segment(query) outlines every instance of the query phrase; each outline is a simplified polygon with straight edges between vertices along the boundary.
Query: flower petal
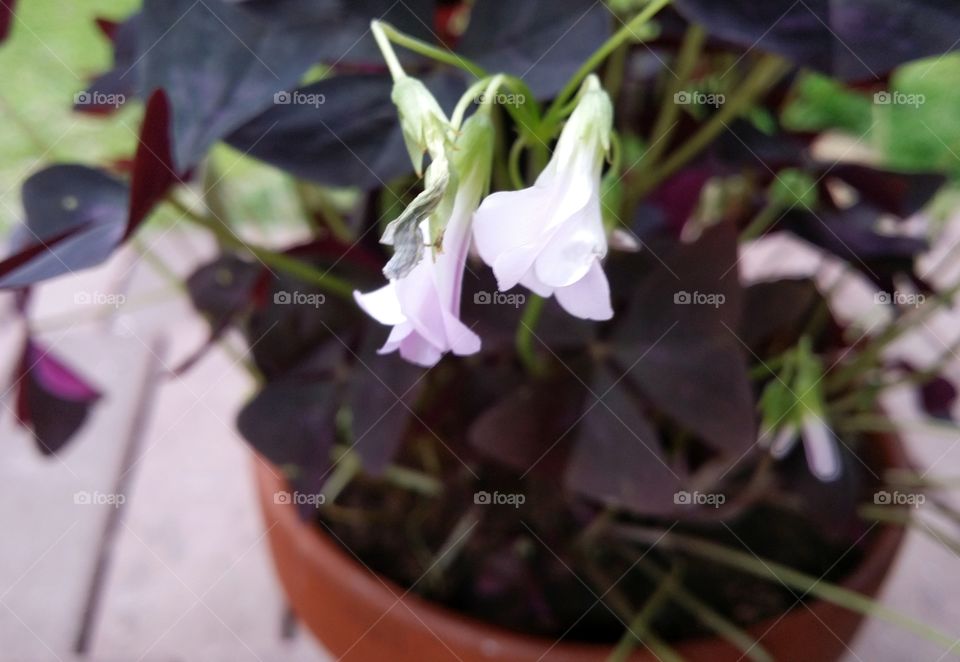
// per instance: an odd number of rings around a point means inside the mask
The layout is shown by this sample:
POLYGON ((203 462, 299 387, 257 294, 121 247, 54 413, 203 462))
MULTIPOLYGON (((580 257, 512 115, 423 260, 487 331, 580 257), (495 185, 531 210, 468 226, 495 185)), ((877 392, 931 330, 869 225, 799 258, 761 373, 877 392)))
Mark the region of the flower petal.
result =
POLYGON ((363 311, 382 324, 389 325, 398 325, 408 320, 402 310, 395 283, 391 281, 386 285, 369 293, 353 292, 354 298, 363 311))
POLYGON ((558 303, 570 314, 583 319, 598 320, 607 320, 613 318, 613 310, 611 305, 609 284, 599 261, 595 259, 585 275, 578 281, 568 286, 557 288, 555 292, 558 303))
POLYGON ((578 281, 584 276, 594 260, 598 257, 602 259, 607 253, 607 242, 600 207, 599 191, 595 191, 584 204, 574 210, 569 209, 565 220, 553 231, 536 261, 535 267, 538 279, 549 286, 564 287, 578 281))
POLYGON ((841 462, 837 445, 829 428, 822 418, 813 414, 809 414, 803 418, 802 424, 804 449, 808 465, 812 473, 819 479, 826 482, 836 480, 841 474, 841 462))

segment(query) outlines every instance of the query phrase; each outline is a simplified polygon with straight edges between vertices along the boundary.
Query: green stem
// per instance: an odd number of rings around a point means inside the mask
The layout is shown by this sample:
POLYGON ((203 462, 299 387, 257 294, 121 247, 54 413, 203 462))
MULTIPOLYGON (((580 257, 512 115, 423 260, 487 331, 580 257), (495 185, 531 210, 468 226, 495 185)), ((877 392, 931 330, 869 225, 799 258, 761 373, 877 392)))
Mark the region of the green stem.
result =
MULTIPOLYGON (((377 22, 383 33, 390 41, 411 51, 432 59, 464 70, 480 79, 488 78, 489 74, 485 69, 471 60, 448 49, 441 48, 401 32, 388 23, 377 22)), ((513 76, 506 76, 505 80, 513 89, 523 96, 525 103, 520 105, 507 104, 505 107, 522 130, 536 135, 541 126, 538 107, 528 86, 521 80, 513 76)))
POLYGON ((678 579, 676 571, 665 575, 644 605, 634 617, 623 636, 618 643, 609 657, 607 662, 626 662, 638 643, 644 643, 658 659, 667 662, 682 662, 683 658, 675 651, 655 636, 649 624, 654 615, 669 601, 678 579))
POLYGON ((954 655, 960 655, 955 649, 955 638, 925 624, 895 611, 864 595, 795 570, 782 564, 696 537, 653 529, 623 526, 617 529, 618 533, 644 544, 656 543, 660 548, 674 548, 764 579, 780 583, 805 595, 810 595, 857 613, 878 618, 907 630, 939 645, 954 655))
POLYGON ((689 82, 699 58, 706 35, 704 30, 698 25, 691 24, 686 33, 677 58, 676 73, 676 78, 670 86, 664 100, 650 136, 649 149, 644 153, 642 161, 645 167, 651 167, 658 161, 669 144, 669 136, 677 122, 681 106, 673 101, 676 94, 689 82))
POLYGON ((457 54, 450 50, 438 47, 401 32, 388 23, 377 22, 385 36, 398 45, 429 58, 460 68, 472 74, 478 78, 486 78, 488 74, 486 70, 469 59, 457 54))
POLYGON ((561 116, 559 112, 570 98, 575 94, 583 80, 597 68, 601 65, 603 61, 621 45, 636 36, 636 30, 653 18, 658 12, 669 4, 671 0, 653 0, 636 16, 624 25, 592 54, 568 81, 558 94, 545 115, 544 123, 548 125, 554 125, 561 116))
POLYGON ((516 339, 517 351, 521 361, 531 375, 539 375, 542 371, 542 365, 533 347, 536 327, 546 301, 543 297, 532 295, 526 305, 517 330, 516 339))
POLYGON ((167 199, 185 218, 210 231, 222 245, 238 250, 245 251, 267 266, 277 269, 329 293, 349 301, 353 300, 353 287, 350 283, 290 256, 248 243, 239 237, 228 227, 215 219, 199 215, 171 195, 167 199))
POLYGON ((739 241, 743 242, 755 239, 759 237, 776 222, 782 210, 782 206, 776 202, 768 202, 741 233, 739 241))
POLYGON ((766 56, 753 70, 728 101, 692 136, 668 157, 652 175, 644 179, 638 189, 639 198, 654 189, 659 183, 673 175, 715 140, 719 134, 727 128, 729 122, 734 120, 782 77, 789 68, 789 64, 774 56, 766 56))
POLYGON ((388 38, 388 30, 393 31, 392 27, 375 19, 371 23, 371 29, 379 48, 395 82, 406 77, 406 74, 388 38))
MULTIPOLYGON (((680 582, 670 587, 672 601, 743 653, 743 657, 749 658, 755 662, 774 662, 773 658, 763 646, 747 632, 684 587, 680 582)), ((669 576, 668 572, 660 568, 653 562, 644 557, 637 565, 642 572, 656 581, 663 581, 669 576)))

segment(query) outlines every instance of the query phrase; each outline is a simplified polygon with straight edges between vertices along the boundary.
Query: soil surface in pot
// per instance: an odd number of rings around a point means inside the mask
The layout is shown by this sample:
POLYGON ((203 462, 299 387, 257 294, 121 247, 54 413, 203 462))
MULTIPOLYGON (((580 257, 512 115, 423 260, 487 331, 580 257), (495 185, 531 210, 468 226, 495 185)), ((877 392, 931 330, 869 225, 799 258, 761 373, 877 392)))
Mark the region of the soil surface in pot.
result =
MULTIPOLYGON (((647 548, 603 534, 604 510, 593 503, 573 500, 549 472, 532 473, 521 482, 515 473, 483 460, 465 444, 456 446, 457 460, 426 436, 409 442, 400 464, 441 476, 442 492, 437 495, 422 494, 381 479, 357 478, 337 498, 335 504, 321 507, 318 523, 369 567, 418 594, 471 617, 523 633, 583 642, 616 642, 623 634, 624 626, 652 594, 664 572, 671 571, 691 594, 743 627, 799 606, 798 594, 780 585, 678 552, 647 548), (474 503, 477 490, 503 495, 522 494, 524 503, 474 503)), ((694 509, 672 529, 729 545, 829 581, 839 582, 860 562, 871 537, 870 524, 857 514, 858 504, 871 503, 879 481, 874 472, 845 449, 843 479, 821 484, 808 473, 801 449, 782 462, 767 467, 764 489, 738 504, 738 497, 718 509, 708 505, 694 509)), ((687 613, 667 600, 650 622, 660 637, 672 641, 713 634, 687 613)), ((676 518, 634 519, 631 523, 668 529, 676 518)), ((743 483, 756 478, 756 466, 743 483)), ((851 447, 870 440, 849 440, 851 447)))

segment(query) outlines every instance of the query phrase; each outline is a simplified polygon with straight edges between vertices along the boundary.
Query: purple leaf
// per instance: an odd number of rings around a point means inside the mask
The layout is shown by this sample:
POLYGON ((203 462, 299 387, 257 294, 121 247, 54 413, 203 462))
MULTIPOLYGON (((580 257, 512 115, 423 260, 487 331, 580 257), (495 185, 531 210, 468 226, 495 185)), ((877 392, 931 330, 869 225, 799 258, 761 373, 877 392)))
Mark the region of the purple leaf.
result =
POLYGON ((707 31, 740 47, 778 53, 795 62, 847 80, 878 79, 898 65, 909 61, 954 50, 958 46, 956 36, 960 31, 960 7, 948 0, 915 0, 909 3, 898 0, 810 0, 806 2, 775 0, 758 4, 750 0, 730 0, 723 2, 708 0, 677 0, 676 8, 691 21, 704 25, 707 31))
POLYGON ((8 35, 14 19, 14 9, 16 0, 0 0, 0 41, 4 40, 8 35))
POLYGON ((550 97, 556 93, 590 54, 609 36, 613 17, 608 9, 590 0, 526 0, 521 3, 489 1, 477 2, 472 9, 468 26, 458 45, 458 50, 493 72, 501 71, 521 77, 538 97, 550 97))
POLYGON ((92 405, 101 397, 101 393, 68 366, 52 355, 50 351, 34 341, 28 340, 25 346, 17 376, 19 387, 17 402, 17 418, 21 425, 32 429, 39 449, 43 454, 48 455, 58 452, 80 428, 86 419, 92 405))
POLYGON ((668 465, 659 437, 641 409, 639 401, 630 395, 622 381, 608 369, 602 369, 593 383, 593 390, 602 397, 602 403, 595 404, 591 398, 580 426, 577 440, 563 482, 568 488, 605 504, 626 508, 644 515, 662 515, 673 512, 676 508, 674 497, 681 487, 681 473, 668 465))
POLYGON ((745 348, 736 334, 741 319, 742 291, 736 266, 738 255, 736 231, 731 224, 724 224, 706 232, 693 244, 675 243, 672 248, 652 247, 663 263, 642 253, 624 258, 627 274, 633 274, 631 281, 616 283, 615 292, 630 292, 629 305, 614 328, 614 355, 622 371, 632 380, 647 399, 683 427, 699 435, 706 444, 720 451, 739 454, 755 442, 754 402, 746 367, 745 348), (639 261, 651 262, 650 272, 637 279, 639 261))
POLYGON ((359 353, 352 371, 347 399, 352 414, 353 430, 353 450, 358 453, 367 472, 374 475, 380 474, 392 463, 402 443, 409 433, 409 426, 414 417, 412 411, 425 384, 423 378, 424 370, 403 360, 396 355, 380 356, 375 352, 381 338, 379 333, 368 333, 367 347, 359 353))

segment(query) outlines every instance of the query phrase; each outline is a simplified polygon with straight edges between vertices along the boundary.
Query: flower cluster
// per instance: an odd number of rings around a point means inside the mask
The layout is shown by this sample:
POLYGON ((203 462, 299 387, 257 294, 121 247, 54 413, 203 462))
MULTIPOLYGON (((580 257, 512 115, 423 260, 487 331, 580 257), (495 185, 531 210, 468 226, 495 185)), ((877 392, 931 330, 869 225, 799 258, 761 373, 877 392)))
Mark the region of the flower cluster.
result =
POLYGON ((609 286, 601 264, 609 245, 601 214, 601 171, 610 147, 612 128, 612 102, 593 75, 584 81, 576 106, 561 132, 550 161, 533 186, 520 190, 495 193, 484 198, 489 183, 495 134, 487 103, 464 122, 448 119, 422 83, 405 75, 396 81, 393 97, 399 110, 403 132, 413 163, 419 173, 424 153, 431 156, 423 191, 386 230, 381 241, 394 245, 395 252, 384 271, 389 283, 373 293, 354 293, 358 304, 374 319, 393 328, 380 353, 399 351, 404 359, 423 366, 433 366, 447 352, 465 356, 480 351, 481 339, 459 319, 463 272, 472 245, 493 270, 501 292, 522 285, 541 297, 553 296, 568 313, 584 319, 603 320, 612 318, 609 286))

